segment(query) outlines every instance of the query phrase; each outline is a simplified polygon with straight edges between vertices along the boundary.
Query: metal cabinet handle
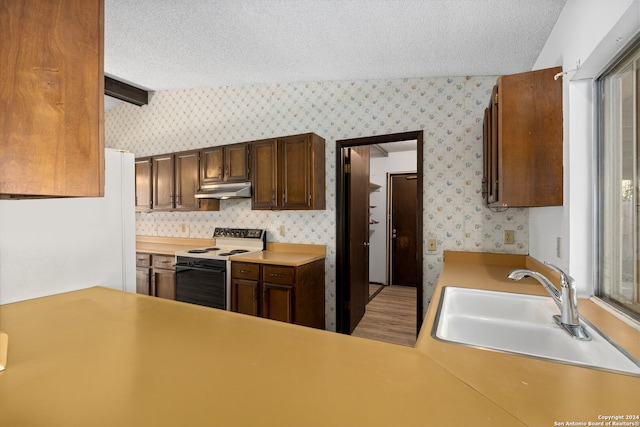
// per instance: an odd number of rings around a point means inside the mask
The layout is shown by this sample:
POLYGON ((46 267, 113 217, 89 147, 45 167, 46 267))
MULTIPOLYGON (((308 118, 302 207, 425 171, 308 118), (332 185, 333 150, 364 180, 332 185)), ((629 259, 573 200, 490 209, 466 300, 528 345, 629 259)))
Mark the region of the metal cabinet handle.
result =
POLYGON ((270 273, 270 276, 273 277, 277 277, 282 278, 286 276, 284 274, 274 273, 270 273))
POLYGON ((244 274, 248 274, 251 272, 247 270, 240 270, 240 273, 244 274))

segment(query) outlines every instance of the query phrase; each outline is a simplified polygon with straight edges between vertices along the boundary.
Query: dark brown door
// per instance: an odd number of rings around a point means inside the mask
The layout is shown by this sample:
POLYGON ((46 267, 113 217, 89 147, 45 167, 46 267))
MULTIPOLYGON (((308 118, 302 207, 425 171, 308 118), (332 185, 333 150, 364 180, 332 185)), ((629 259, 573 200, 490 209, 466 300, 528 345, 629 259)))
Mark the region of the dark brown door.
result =
POLYGON ((417 265, 416 225, 417 211, 417 174, 395 174, 391 176, 390 192, 391 208, 391 277, 390 284, 406 286, 417 287, 420 280, 417 265))
POLYGON ((370 162, 369 145, 347 148, 347 157, 350 164, 350 171, 347 175, 346 182, 348 203, 349 279, 350 310, 349 333, 353 331, 365 313, 365 307, 368 300, 369 270, 369 188, 370 162))

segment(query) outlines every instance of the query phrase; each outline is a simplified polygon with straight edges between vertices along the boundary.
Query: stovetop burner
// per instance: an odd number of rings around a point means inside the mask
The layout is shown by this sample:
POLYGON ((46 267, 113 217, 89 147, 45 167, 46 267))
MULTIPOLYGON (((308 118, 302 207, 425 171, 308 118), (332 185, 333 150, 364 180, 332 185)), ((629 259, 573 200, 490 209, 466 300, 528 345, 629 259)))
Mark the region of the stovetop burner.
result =
POLYGON ((188 253, 194 253, 198 254, 207 253, 207 252, 220 250, 220 248, 216 247, 208 247, 210 248, 194 249, 186 251, 188 253))
POLYGON ((244 249, 235 249, 228 252, 222 253, 218 255, 223 256, 227 256, 234 255, 236 254, 249 252, 248 250, 244 249))

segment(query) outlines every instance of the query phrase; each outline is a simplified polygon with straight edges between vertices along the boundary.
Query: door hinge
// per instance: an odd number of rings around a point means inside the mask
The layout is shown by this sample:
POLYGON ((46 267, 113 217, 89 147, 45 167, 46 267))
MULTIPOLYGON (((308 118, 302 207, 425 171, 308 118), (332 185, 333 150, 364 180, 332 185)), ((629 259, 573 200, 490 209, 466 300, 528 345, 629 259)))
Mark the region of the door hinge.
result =
POLYGON ((495 95, 494 102, 497 106, 499 103, 499 97, 497 93, 495 95))
POLYGON ((347 174, 351 173, 351 164, 345 164, 344 166, 344 170, 345 174, 347 174))

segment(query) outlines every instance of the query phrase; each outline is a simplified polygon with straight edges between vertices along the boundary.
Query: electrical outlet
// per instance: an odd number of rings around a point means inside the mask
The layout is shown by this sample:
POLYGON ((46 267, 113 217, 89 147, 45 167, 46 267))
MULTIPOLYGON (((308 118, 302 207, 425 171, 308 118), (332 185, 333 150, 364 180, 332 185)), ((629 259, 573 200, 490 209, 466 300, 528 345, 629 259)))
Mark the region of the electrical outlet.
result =
POLYGON ((515 243, 514 230, 504 230, 504 244, 513 244, 515 243))
POLYGON ((437 249, 437 239, 435 238, 428 238, 427 244, 429 252, 430 251, 436 251, 437 249))
POLYGON ((557 258, 562 258, 562 254, 561 249, 562 239, 561 237, 557 237, 556 246, 557 258))
POLYGON ((286 229, 285 225, 281 225, 279 229, 279 234, 284 237, 286 233, 286 229))

